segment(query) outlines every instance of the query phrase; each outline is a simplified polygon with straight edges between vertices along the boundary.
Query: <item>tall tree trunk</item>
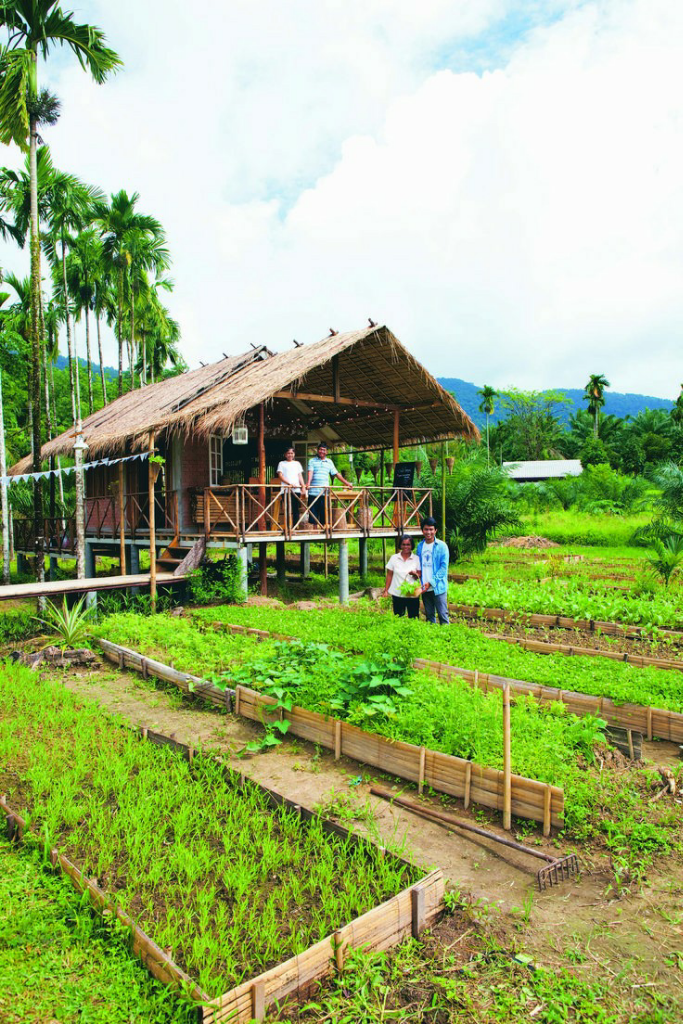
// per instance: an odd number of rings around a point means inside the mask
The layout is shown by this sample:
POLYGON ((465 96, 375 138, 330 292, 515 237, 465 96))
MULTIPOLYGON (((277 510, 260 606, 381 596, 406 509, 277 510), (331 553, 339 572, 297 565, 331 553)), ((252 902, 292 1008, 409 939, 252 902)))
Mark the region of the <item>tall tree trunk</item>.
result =
POLYGON ((106 384, 103 360, 103 356, 101 334, 101 326, 99 313, 96 313, 96 318, 97 336, 101 383, 102 388, 103 406, 108 404, 106 384))
MULTIPOLYGON (((33 473, 40 473, 42 468, 41 447, 41 379, 39 294, 41 285, 40 268, 40 253, 38 229, 37 164, 37 120, 33 113, 30 118, 29 168, 30 172, 30 239, 31 261, 30 281, 31 287, 30 316, 31 384, 33 462, 33 473)), ((33 479, 34 546, 36 577, 39 583, 44 582, 44 537, 42 494, 42 480, 38 476, 33 479)), ((32 72, 36 79, 37 54, 34 50, 32 54, 33 65, 32 72)))
POLYGON ((76 423, 82 420, 81 396, 80 379, 80 362, 78 352, 78 347, 75 328, 75 322, 73 328, 75 373, 76 397, 76 423))
MULTIPOLYGON (((47 358, 47 347, 43 342, 42 349, 42 366, 45 395, 45 408, 46 430, 48 441, 53 439, 53 430, 50 395, 50 377, 48 373, 47 358)), ((49 479, 49 515, 53 530, 56 516, 55 476, 53 472, 49 479)), ((43 303, 41 294, 40 312, 41 340, 45 338, 43 303)), ((55 466, 54 456, 50 456, 49 464, 50 470, 54 470, 55 466)))
POLYGON ((486 426, 487 448, 487 468, 490 467, 490 454, 489 431, 489 414, 487 410, 486 417, 486 426))
POLYGON ((62 227, 61 237, 62 259, 62 282, 64 293, 64 305, 67 341, 67 346, 70 376, 70 382, 72 401, 72 412, 74 426, 78 417, 76 391, 76 369, 74 362, 73 346, 69 306, 66 267, 66 248, 64 236, 64 230, 62 227))
POLYGON ((94 406, 93 395, 92 363, 91 354, 89 319, 89 311, 86 303, 85 310, 85 323, 86 345, 87 372, 88 382, 88 391, 89 413, 92 414, 94 406))
POLYGON ((117 293, 117 329, 118 351, 118 396, 121 397, 123 390, 123 336, 122 332, 123 306, 123 268, 119 266, 118 270, 117 293))
MULTIPOLYGON (((52 418, 56 430, 58 425, 54 380, 53 365, 51 361, 49 367, 52 395, 53 410, 52 418)), ((64 499, 63 480, 61 470, 61 459, 58 455, 57 460, 57 467, 59 471, 57 475, 61 507, 64 508, 64 499)), ((52 336, 50 333, 50 350, 53 351, 52 336)), ((64 520, 62 526, 65 527, 64 520)))
POLYGON ((8 487, 6 479, 6 461, 5 442, 4 421, 2 399, 2 381, 0 372, 0 476, 2 480, 0 487, 0 499, 2 519, 2 531, 3 537, 2 548, 3 554, 2 577, 3 585, 10 585, 10 527, 9 516, 8 487))
POLYGON ((147 382, 147 367, 146 362, 147 358, 146 345, 146 333, 144 330, 141 332, 142 340, 142 366, 143 382, 146 386, 147 382))

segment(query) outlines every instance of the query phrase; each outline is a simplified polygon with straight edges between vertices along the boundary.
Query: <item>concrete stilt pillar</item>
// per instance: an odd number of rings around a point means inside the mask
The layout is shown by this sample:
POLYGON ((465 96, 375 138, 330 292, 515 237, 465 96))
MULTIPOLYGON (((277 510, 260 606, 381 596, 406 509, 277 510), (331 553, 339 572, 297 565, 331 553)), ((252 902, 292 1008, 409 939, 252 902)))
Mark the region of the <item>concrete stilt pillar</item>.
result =
POLYGON ((339 540, 339 599, 340 603, 345 604, 349 602, 349 571, 348 544, 348 540, 339 540))
POLYGON ((276 571, 278 583, 285 583, 286 577, 286 557, 285 542, 276 542, 276 571))
POLYGON ((236 553, 240 568, 241 576, 240 580, 242 597, 245 602, 248 597, 248 546, 243 546, 238 548, 236 553))
POLYGON ((19 575, 29 575, 29 562, 25 554, 21 552, 17 552, 17 571, 19 575))
POLYGON ((359 538, 359 572, 361 576, 366 576, 368 572, 368 543, 367 538, 359 538))
MULTIPOLYGON (((131 575, 138 575, 140 572, 140 550, 138 546, 131 542, 127 547, 126 556, 128 573, 131 575)), ((131 596, 140 592, 140 588, 138 587, 128 588, 128 594, 131 596)))
POLYGON ((92 543, 86 540, 85 547, 85 578, 90 579, 95 577, 96 571, 96 559, 92 543))
POLYGON ((54 556, 50 556, 49 561, 49 578, 52 582, 56 577, 57 572, 58 568, 58 559, 54 556))
POLYGON ((300 558, 301 566, 301 574, 304 579, 310 575, 310 542, 301 542, 301 554, 300 558))

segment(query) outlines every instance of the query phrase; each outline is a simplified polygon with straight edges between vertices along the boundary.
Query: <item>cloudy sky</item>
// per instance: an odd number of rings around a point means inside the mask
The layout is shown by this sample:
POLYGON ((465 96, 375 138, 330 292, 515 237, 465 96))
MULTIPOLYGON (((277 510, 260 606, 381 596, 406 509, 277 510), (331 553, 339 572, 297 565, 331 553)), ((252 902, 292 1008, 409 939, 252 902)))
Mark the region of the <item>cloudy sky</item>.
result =
MULTIPOLYGON (((433 373, 504 387, 582 387, 589 373, 605 372, 615 389, 675 398, 683 375, 683 4, 678 0, 242 0, 207 0, 194 7, 178 0, 89 0, 74 8, 78 19, 98 24, 125 61, 125 69, 103 87, 92 85, 73 59, 57 56, 42 74, 63 100, 63 118, 45 134, 57 166, 109 191, 139 191, 140 209, 159 218, 167 229, 176 288, 168 302, 182 326, 182 352, 191 367, 260 342, 276 349, 365 325, 369 316, 387 325, 433 373)), ((2 263, 16 267, 16 258, 4 250, 2 263)))

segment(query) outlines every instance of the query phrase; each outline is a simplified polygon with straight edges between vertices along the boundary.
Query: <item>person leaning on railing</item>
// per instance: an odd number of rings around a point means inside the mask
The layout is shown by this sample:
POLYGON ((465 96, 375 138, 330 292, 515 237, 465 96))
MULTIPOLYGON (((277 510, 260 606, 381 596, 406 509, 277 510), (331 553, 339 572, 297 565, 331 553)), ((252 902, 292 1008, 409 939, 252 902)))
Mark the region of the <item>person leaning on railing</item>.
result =
POLYGON ((327 456, 327 446, 324 442, 320 442, 317 447, 317 454, 309 461, 308 468, 307 490, 310 497, 314 499, 309 507, 310 517, 314 524, 320 527, 324 527, 326 523, 326 489, 332 486, 332 482, 336 477, 342 485, 351 488, 352 484, 344 478, 336 468, 333 461, 327 456))
POLYGON ((303 474, 303 467, 295 458, 295 452, 294 447, 290 446, 283 452, 283 459, 279 462, 276 472, 277 477, 282 483, 281 492, 284 496, 286 490, 290 492, 292 522, 295 526, 299 522, 301 499, 306 490, 303 474))

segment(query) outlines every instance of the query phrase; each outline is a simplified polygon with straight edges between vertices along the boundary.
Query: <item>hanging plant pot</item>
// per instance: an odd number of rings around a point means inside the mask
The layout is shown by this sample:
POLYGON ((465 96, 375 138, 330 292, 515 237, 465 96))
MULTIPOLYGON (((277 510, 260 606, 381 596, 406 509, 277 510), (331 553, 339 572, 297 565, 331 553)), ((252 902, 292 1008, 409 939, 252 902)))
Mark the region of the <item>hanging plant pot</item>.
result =
POLYGON ((374 465, 370 467, 370 471, 373 477, 375 484, 377 483, 377 479, 379 470, 377 466, 375 465, 374 465))
POLYGON ((161 464, 155 463, 150 463, 152 479, 155 484, 157 480, 162 468, 161 464))
POLYGON ((360 484, 363 471, 363 469, 358 467, 355 468, 355 473, 358 484, 360 484))
POLYGON ((455 458, 449 456, 445 460, 449 475, 452 474, 455 462, 455 458))
POLYGON ((418 478, 421 478, 422 469, 424 464, 422 460, 415 460, 415 467, 416 473, 418 478))
POLYGON ((392 475, 393 471, 393 462, 389 461, 385 463, 386 471, 389 475, 390 476, 392 475))
POLYGON ((437 470, 438 462, 438 458, 433 457, 429 459, 429 464, 432 472, 435 476, 437 470))

